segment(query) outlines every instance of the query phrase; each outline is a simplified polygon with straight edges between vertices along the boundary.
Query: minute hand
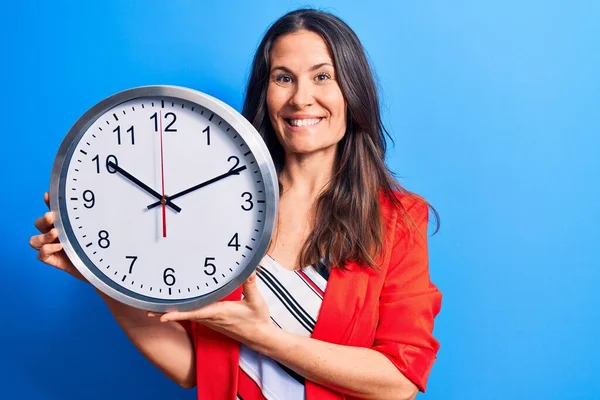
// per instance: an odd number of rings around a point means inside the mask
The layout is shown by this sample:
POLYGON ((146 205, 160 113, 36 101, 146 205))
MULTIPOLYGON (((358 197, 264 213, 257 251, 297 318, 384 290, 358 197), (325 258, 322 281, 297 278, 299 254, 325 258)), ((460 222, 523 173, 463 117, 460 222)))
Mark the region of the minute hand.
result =
MULTIPOLYGON (((246 166, 242 166, 235 169, 228 171, 228 172, 218 176, 206 181, 170 196, 166 196, 169 201, 174 200, 189 193, 197 190, 201 188, 209 185, 225 178, 232 175, 239 175, 239 173, 247 168, 246 166)), ((146 207, 149 209, 159 206, 162 202, 158 201, 146 207)))

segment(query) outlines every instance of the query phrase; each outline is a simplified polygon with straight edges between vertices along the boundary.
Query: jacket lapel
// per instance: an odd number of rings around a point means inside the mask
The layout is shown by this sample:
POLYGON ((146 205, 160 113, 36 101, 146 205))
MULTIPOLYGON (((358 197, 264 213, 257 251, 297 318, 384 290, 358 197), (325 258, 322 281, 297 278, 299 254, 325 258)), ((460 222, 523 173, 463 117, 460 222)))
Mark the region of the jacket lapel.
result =
POLYGON ((344 344, 348 343, 351 336, 353 324, 358 312, 364 303, 369 277, 368 271, 361 268, 354 262, 350 262, 346 265, 347 270, 343 270, 339 268, 333 268, 330 274, 317 321, 311 337, 317 339, 333 343, 344 344))
MULTIPOLYGON (((373 309, 364 309, 365 313, 360 312, 363 306, 372 307, 373 296, 378 296, 379 291, 370 282, 370 278, 380 273, 370 268, 363 268, 354 262, 347 262, 346 270, 339 268, 333 268, 330 274, 317 321, 311 338, 337 344, 359 346, 365 346, 364 342, 376 328, 376 321, 371 322, 369 318, 365 317, 366 313, 375 313, 373 309), (368 298, 372 301, 368 304, 364 304, 368 298)), ((391 246, 390 239, 394 237, 397 214, 389 206, 383 195, 380 199, 383 223, 386 227, 386 235, 383 252, 379 257, 378 264, 386 269, 389 262, 391 246)), ((343 395, 334 392, 311 381, 306 380, 306 400, 325 400, 344 399, 343 395)))
MULTIPOLYGON (((364 302, 369 279, 369 273, 354 263, 347 263, 347 271, 339 268, 333 268, 330 274, 317 321, 311 337, 315 339, 338 344, 348 344, 352 339, 352 334, 357 325, 355 321, 364 302)), ((306 379, 305 386, 307 400, 317 399, 324 400, 342 399, 343 396, 313 382, 306 379)))

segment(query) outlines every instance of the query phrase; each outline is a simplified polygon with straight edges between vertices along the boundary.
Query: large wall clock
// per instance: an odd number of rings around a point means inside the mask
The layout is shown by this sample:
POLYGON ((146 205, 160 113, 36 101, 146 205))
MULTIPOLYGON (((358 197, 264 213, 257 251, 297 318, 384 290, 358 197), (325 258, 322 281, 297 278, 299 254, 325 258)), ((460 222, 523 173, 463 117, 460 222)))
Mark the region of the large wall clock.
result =
POLYGON ((57 213, 56 225, 67 256, 88 281, 104 293, 128 305, 151 311, 189 310, 219 300, 240 286, 256 267, 265 253, 272 234, 278 203, 278 184, 273 162, 260 135, 246 119, 228 105, 206 94, 186 88, 170 86, 146 86, 123 91, 105 99, 91 108, 75 123, 60 146, 52 171, 50 201, 51 210, 57 213))

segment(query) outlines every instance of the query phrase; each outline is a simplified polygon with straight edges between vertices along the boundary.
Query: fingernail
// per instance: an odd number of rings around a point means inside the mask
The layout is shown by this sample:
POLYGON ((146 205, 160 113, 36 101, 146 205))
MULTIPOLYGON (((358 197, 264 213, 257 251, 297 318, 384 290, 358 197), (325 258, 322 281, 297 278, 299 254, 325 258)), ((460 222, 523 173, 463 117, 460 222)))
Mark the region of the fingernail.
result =
POLYGON ((147 315, 149 317, 156 317, 156 314, 152 313, 153 312, 148 312, 147 315))

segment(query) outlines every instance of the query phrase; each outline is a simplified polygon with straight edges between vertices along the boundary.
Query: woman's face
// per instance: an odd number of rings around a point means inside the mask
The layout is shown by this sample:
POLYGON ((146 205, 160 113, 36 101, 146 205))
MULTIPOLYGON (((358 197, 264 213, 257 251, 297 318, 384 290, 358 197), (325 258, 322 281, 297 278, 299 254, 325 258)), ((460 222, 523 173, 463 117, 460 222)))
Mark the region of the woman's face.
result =
POLYGON ((308 154, 326 150, 335 150, 335 146, 344 136, 346 128, 346 103, 337 80, 332 58, 325 42, 319 35, 310 31, 303 30, 279 37, 270 51, 270 63, 271 67, 267 92, 267 105, 271 122, 276 134, 286 153, 308 154))

